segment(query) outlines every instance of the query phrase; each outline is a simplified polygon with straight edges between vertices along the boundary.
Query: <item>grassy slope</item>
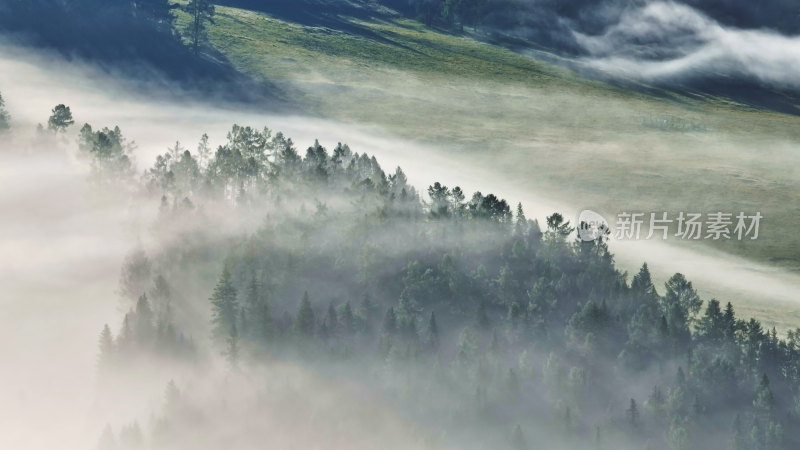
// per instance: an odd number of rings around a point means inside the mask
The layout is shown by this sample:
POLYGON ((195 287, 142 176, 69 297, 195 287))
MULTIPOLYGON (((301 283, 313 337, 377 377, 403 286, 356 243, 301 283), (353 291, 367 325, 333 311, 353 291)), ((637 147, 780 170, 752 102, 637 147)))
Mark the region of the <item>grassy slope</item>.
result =
MULTIPOLYGON (((800 118, 745 108, 720 99, 699 100, 667 95, 659 99, 583 79, 564 69, 468 38, 434 32, 411 20, 367 21, 350 20, 357 32, 301 25, 252 11, 218 6, 216 24, 210 30, 211 43, 242 72, 276 83, 284 89, 284 95, 302 111, 344 121, 379 125, 401 137, 418 140, 493 167, 521 188, 562 200, 579 198, 581 203, 612 215, 622 210, 714 212, 761 211, 765 216, 759 241, 742 243, 734 241, 710 243, 722 250, 798 270, 800 266, 800 237, 792 230, 800 211, 796 145, 800 140, 800 118), (664 131, 644 125, 646 121, 674 118, 706 126, 707 132, 664 131)), ((780 308, 757 314, 774 318, 783 313, 780 308)))

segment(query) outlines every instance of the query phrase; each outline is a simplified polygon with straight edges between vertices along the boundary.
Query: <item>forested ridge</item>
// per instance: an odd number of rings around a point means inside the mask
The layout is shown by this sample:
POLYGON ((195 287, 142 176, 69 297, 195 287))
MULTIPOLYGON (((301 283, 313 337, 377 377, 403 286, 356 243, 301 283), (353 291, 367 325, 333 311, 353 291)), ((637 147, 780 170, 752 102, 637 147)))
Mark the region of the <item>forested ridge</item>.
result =
MULTIPOLYGON (((419 446, 546 448, 759 449, 796 448, 800 441, 797 425, 800 408, 800 331, 781 338, 755 320, 736 317, 732 305, 711 299, 704 302, 684 275, 674 274, 663 287, 655 287, 646 263, 632 278, 618 270, 603 238, 590 242, 575 240, 571 223, 556 212, 541 225, 493 194, 472 194, 434 182, 420 195, 399 167, 388 176, 376 159, 340 143, 330 151, 316 142, 301 156, 292 140, 279 133, 234 125, 223 144, 213 152, 205 135, 194 152, 177 143, 140 177, 135 173, 120 129, 95 131, 88 124, 81 129, 80 149, 92 162, 94 182, 107 186, 120 184, 160 205, 154 233, 168 237, 161 248, 133 251, 122 270, 121 292, 130 308, 116 332, 105 326, 100 337, 99 375, 101 383, 153 358, 197 365, 216 354, 224 356, 233 372, 279 361, 297 361, 333 379, 354 377, 384 395, 421 427, 419 446), (221 224, 239 220, 257 223, 253 232, 216 235, 221 224)), ((145 439, 137 425, 120 433, 120 445, 179 448, 196 420, 207 412, 191 408, 191 394, 170 383, 164 414, 145 439)), ((102 442, 113 442, 108 430, 102 442)))

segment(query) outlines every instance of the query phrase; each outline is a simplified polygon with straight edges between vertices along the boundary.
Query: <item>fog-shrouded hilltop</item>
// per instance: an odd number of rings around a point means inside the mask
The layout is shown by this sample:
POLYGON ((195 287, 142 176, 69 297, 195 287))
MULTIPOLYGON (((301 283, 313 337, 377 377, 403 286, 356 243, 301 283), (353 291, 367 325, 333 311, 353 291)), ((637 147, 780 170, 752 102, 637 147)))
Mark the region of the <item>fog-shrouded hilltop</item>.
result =
POLYGON ((518 449, 787 450, 800 447, 800 332, 795 301, 798 237, 795 231, 798 118, 732 97, 682 89, 709 74, 791 92, 795 37, 785 1, 756 11, 741 2, 358 1, 354 0, 206 1, 0 0, 0 209, 0 349, 0 447, 39 449, 161 450, 174 449, 518 449), (573 213, 581 206, 612 215, 621 209, 764 211, 761 240, 715 244, 611 241, 606 233, 579 240, 573 213), (569 67, 606 71, 616 81, 608 83, 480 41, 523 44, 569 67))
POLYGON ((100 448, 313 448, 521 448, 786 449, 796 446, 799 345, 796 330, 782 338, 753 319, 737 317, 731 304, 699 297, 691 282, 679 273, 657 288, 645 263, 632 278, 617 269, 602 235, 593 241, 575 240, 573 224, 556 212, 541 223, 527 218, 522 205, 513 206, 496 196, 433 183, 420 193, 399 167, 387 174, 376 159, 340 143, 329 150, 316 142, 301 153, 291 139, 270 129, 233 125, 222 144, 213 149, 206 135, 191 149, 176 142, 142 173, 133 163, 135 150, 121 129, 73 124, 72 109, 59 104, 35 136, 41 143, 58 143, 65 130, 77 129, 79 158, 88 166, 87 182, 106 197, 135 202, 151 212, 147 231, 126 256, 119 277, 120 317, 116 323, 99 325, 94 428, 100 448))

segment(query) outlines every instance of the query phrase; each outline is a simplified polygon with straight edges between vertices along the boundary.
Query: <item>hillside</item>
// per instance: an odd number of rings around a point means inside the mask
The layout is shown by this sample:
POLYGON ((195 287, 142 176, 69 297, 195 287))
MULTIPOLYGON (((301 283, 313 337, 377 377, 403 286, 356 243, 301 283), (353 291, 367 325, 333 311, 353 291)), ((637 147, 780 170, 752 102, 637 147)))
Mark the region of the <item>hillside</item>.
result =
POLYGON ((210 32, 211 44, 242 72, 280 85, 286 98, 298 105, 298 112, 312 113, 342 121, 380 126, 396 135, 432 145, 449 155, 489 167, 524 189, 614 215, 622 209, 648 211, 761 211, 767 224, 757 242, 712 242, 716 249, 797 270, 800 242, 791 225, 800 210, 793 200, 800 192, 795 176, 793 143, 800 139, 800 117, 749 108, 718 97, 685 97, 656 89, 633 91, 582 78, 566 69, 466 37, 442 33, 390 13, 362 14, 362 19, 335 15, 336 19, 294 18, 265 6, 260 11, 220 6, 210 32))

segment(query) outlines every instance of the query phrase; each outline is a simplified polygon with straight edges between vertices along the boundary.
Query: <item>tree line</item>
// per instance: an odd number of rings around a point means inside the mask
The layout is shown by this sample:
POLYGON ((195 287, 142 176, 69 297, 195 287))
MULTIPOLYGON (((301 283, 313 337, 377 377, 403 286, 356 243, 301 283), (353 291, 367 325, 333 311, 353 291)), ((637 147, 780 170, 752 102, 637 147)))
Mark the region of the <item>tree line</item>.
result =
MULTIPOLYGON (((137 181, 142 193, 159 199, 162 225, 186 222, 210 228, 209 205, 225 205, 229 215, 266 210, 261 226, 244 236, 212 242, 184 239, 182 244, 152 255, 152 264, 170 266, 169 274, 144 276, 132 295, 140 295, 114 338, 107 327, 101 334, 101 359, 120 354, 130 339, 140 347, 171 348, 191 362, 197 345, 169 324, 187 319, 153 313, 155 284, 170 285, 172 291, 188 290, 186 279, 205 285, 209 267, 216 265, 218 277, 205 296, 183 295, 181 301, 210 312, 206 328, 211 344, 237 371, 260 362, 282 359, 346 365, 367 374, 387 365, 391 370, 378 377, 378 386, 401 382, 397 403, 418 407, 421 422, 459 435, 466 423, 483 432, 504 434, 510 448, 536 448, 540 428, 556 430, 565 448, 754 449, 795 448, 800 442, 800 329, 783 338, 756 320, 737 317, 732 304, 701 299, 690 281, 679 273, 657 288, 646 263, 631 277, 618 269, 603 237, 589 243, 573 238, 574 226, 559 213, 551 214, 542 225, 527 218, 521 204, 513 208, 503 198, 477 192, 468 197, 461 188, 433 182, 422 197, 399 167, 388 176, 375 158, 338 143, 331 152, 316 141, 302 156, 291 139, 270 130, 234 125, 223 143, 213 151, 205 134, 194 152, 176 143, 137 181), (211 256, 213 260, 200 262, 174 254, 211 256), (441 392, 433 404, 429 392, 441 392)), ((87 124, 81 132, 82 147, 102 170, 116 171, 119 162, 106 156, 120 153, 119 130, 93 131, 87 124), (99 136, 107 134, 115 143, 109 147, 99 136)), ((128 264, 128 276, 138 264, 128 264)))

